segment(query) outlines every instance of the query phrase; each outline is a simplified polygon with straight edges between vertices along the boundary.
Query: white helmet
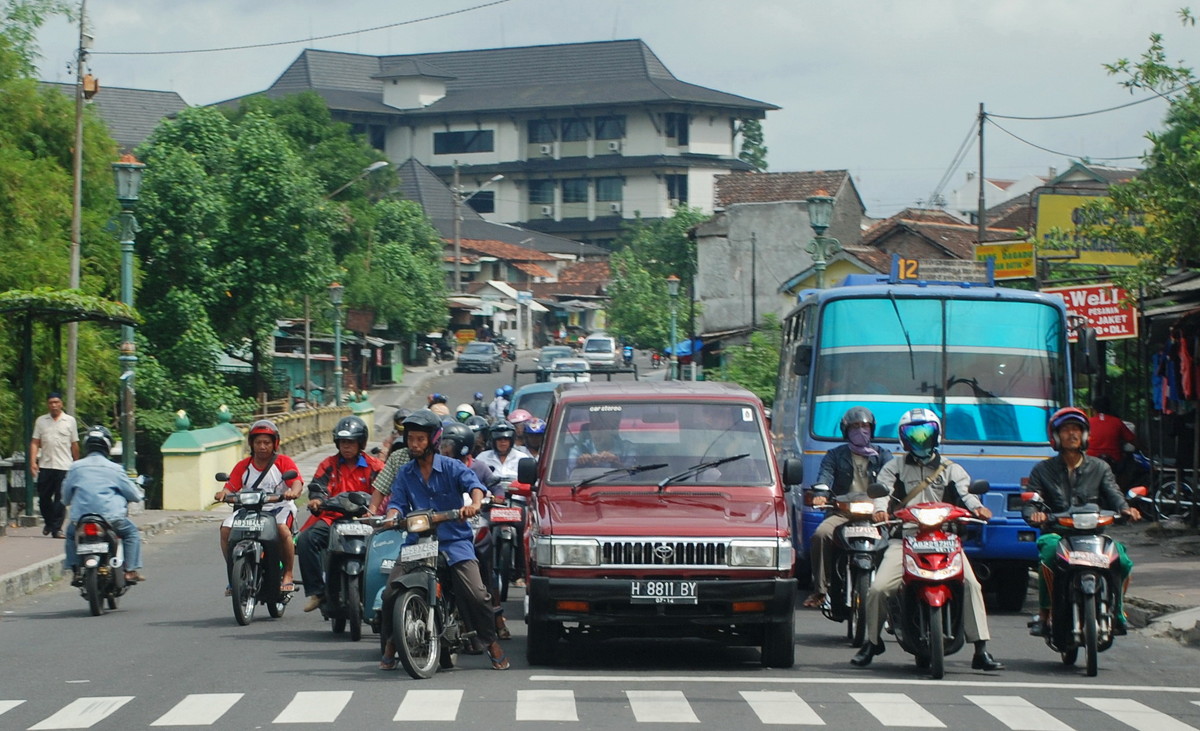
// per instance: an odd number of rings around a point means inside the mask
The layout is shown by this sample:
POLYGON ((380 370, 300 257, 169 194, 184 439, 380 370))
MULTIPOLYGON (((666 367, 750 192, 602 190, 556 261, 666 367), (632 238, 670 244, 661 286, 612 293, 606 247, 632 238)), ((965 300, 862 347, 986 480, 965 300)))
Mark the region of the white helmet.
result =
POLYGON ((455 409, 454 415, 457 421, 464 424, 469 418, 476 415, 475 411, 472 405, 467 403, 460 403, 455 409))
POLYGON ((926 462, 932 458, 940 443, 941 422, 937 414, 926 408, 917 408, 906 412, 900 419, 898 430, 898 435, 903 449, 921 461, 926 462))

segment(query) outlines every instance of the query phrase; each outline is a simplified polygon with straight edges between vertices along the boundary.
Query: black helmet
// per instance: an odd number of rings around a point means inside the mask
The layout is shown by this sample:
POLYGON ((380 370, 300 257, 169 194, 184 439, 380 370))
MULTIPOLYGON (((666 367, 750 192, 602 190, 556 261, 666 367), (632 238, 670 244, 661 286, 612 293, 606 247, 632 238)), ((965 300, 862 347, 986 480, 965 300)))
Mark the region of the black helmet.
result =
POLYGON ((402 425, 407 433, 411 431, 420 431, 429 434, 430 448, 436 448, 442 434, 443 426, 441 417, 428 409, 420 409, 415 411, 405 419, 402 425))
POLYGON ((479 415, 475 415, 467 419, 464 423, 467 426, 474 432, 478 433, 479 432, 488 430, 489 426, 487 418, 479 415))
POLYGON ((456 422, 444 425, 441 441, 445 443, 449 442, 453 444, 452 456, 459 459, 469 454, 475 442, 475 434, 467 425, 456 422))
POLYGON ((867 423, 870 427, 870 437, 873 441, 875 434, 876 421, 872 412, 864 406, 856 406, 847 410, 843 416, 840 423, 840 427, 843 438, 848 439, 848 430, 851 424, 860 423, 867 423))
POLYGON ((515 436, 515 428, 513 424, 507 421, 501 420, 490 427, 489 431, 490 443, 493 448, 497 439, 507 439, 512 440, 515 436))
POLYGON ((102 425, 96 425, 89 428, 85 436, 84 441, 85 450, 87 453, 96 452, 101 452, 105 457, 109 456, 113 443, 113 438, 109 429, 102 425))
POLYGON ((360 449, 364 449, 366 445, 368 437, 368 428, 364 421, 356 416, 348 416, 341 419, 337 424, 333 430, 333 438, 335 445, 340 441, 345 440, 351 440, 356 441, 360 449))
POLYGON ((393 414, 393 424, 397 429, 401 429, 405 419, 412 414, 412 410, 408 408, 403 407, 397 408, 393 414))

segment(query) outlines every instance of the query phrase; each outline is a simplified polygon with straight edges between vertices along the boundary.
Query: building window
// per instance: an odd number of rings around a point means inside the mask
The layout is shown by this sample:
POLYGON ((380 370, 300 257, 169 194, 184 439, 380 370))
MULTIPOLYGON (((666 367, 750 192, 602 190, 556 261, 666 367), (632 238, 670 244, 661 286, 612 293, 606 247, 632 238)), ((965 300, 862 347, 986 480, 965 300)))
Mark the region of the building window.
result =
POLYGON ((552 180, 530 180, 528 184, 530 204, 547 205, 553 205, 555 201, 555 182, 552 180))
POLYGON ((669 175, 664 176, 667 188, 667 197, 669 201, 681 206, 688 204, 688 182, 687 175, 669 175))
POLYGON ((619 177, 602 177, 596 179, 596 200, 599 202, 621 202, 623 199, 623 179, 619 177))
POLYGON ((561 138, 563 142, 573 141, 586 141, 588 138, 588 124, 586 118, 561 119, 562 136, 561 138))
POLYGON ((586 203, 588 200, 588 180, 584 178, 570 179, 562 181, 562 200, 564 204, 573 203, 586 203))
POLYGON ((386 127, 382 125, 377 125, 362 123, 354 123, 351 128, 352 134, 359 135, 363 135, 368 143, 374 148, 381 151, 385 151, 386 141, 386 127))
POLYGON ((489 152, 494 151, 494 132, 490 130, 471 130, 473 131, 441 132, 434 134, 434 153, 438 155, 489 152))
POLYGON ((472 194, 466 202, 470 207, 478 213, 495 213, 495 191, 489 190, 482 190, 472 194))
POLYGON ((595 118, 595 138, 598 140, 612 140, 623 139, 625 136, 625 117, 622 115, 615 115, 611 116, 599 116, 595 118))
POLYGON ((675 138, 677 146, 687 146, 689 143, 689 118, 687 114, 681 113, 664 113, 664 119, 667 138, 675 138))
POLYGON ((551 143, 555 141, 555 133, 557 125, 557 120, 533 120, 528 123, 528 143, 551 143))

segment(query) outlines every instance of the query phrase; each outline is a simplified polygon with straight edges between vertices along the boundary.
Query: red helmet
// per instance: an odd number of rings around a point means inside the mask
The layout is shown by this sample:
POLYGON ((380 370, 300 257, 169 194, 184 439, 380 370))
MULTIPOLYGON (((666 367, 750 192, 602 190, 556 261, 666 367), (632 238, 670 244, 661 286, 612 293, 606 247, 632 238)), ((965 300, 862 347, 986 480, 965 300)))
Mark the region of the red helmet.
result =
POLYGON ((529 421, 533 416, 530 412, 524 409, 516 409, 509 414, 507 420, 513 425, 529 421))
POLYGON ((1061 451, 1061 445, 1059 441, 1057 432, 1065 424, 1074 422, 1079 424, 1083 430, 1083 436, 1081 448, 1085 452, 1087 448, 1090 429, 1090 423, 1088 415, 1082 410, 1076 407, 1064 407, 1055 412, 1048 421, 1048 435, 1051 446, 1057 451, 1061 451))
POLYGON ((252 446, 254 437, 258 435, 268 435, 272 437, 276 450, 280 442, 280 434, 278 429, 272 421, 264 419, 253 423, 248 431, 247 438, 248 443, 252 446))

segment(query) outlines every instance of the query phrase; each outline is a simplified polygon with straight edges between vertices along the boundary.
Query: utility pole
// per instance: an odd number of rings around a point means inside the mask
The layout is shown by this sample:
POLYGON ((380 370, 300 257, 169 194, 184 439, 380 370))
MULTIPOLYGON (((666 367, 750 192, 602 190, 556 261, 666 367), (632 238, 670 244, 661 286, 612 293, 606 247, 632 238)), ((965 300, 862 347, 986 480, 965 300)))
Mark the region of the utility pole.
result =
POLYGON ((752 231, 751 238, 751 291, 750 295, 751 313, 751 332, 757 331, 757 317, 756 296, 757 290, 756 267, 756 233, 752 231))
MULTIPOLYGON (((81 282, 81 215, 82 193, 83 140, 84 72, 89 37, 86 30, 86 0, 80 0, 79 41, 76 58, 75 111, 75 134, 73 152, 73 197, 71 231, 69 289, 79 289, 81 282)), ((67 345, 66 400, 65 406, 67 413, 76 414, 76 391, 78 344, 78 322, 69 322, 67 326, 68 341, 67 345)))
POLYGON ((986 114, 984 110, 984 103, 980 102, 979 107, 978 128, 979 166, 977 226, 978 225, 977 244, 984 244, 987 226, 986 221, 985 196, 984 153, 984 127, 986 120, 986 114))
POLYGON ((462 293, 461 262, 461 214, 460 210, 461 202, 459 164, 455 159, 453 174, 453 211, 454 219, 453 223, 454 241, 454 283, 453 292, 462 293))

